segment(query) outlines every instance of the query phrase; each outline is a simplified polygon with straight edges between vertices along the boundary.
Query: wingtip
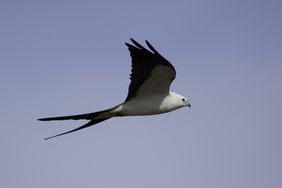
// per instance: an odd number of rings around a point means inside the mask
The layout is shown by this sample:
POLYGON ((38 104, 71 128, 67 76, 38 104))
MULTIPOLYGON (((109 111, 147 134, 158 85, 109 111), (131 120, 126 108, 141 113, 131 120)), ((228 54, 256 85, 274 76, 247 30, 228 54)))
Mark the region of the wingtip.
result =
POLYGON ((145 40, 146 43, 150 50, 152 50, 154 53, 159 54, 157 51, 156 49, 155 51, 155 49, 150 43, 148 40, 145 40))
POLYGON ((132 48, 136 49, 134 48, 146 50, 145 48, 132 38, 130 38, 130 39, 133 44, 128 44, 130 43, 125 42, 125 44, 129 49, 132 48))
MULTIPOLYGON (((130 47, 134 45, 127 43, 129 42, 125 42, 125 45, 128 47, 130 47)), ((130 41, 135 44, 137 42, 132 38, 130 36, 130 41)))
POLYGON ((132 38, 130 38, 130 39, 134 45, 135 45, 140 48, 141 45, 135 40, 132 38))
POLYGON ((129 47, 131 45, 129 43, 125 42, 124 44, 129 47))

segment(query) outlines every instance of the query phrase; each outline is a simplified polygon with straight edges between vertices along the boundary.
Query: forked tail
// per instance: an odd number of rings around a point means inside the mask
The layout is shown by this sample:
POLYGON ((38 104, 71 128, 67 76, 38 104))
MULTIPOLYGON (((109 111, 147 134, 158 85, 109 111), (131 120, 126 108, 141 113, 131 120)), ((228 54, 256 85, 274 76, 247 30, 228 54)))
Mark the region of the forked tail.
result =
POLYGON ((114 111, 119 107, 118 106, 105 110, 91 113, 74 115, 66 116, 53 117, 43 118, 37 119, 40 121, 46 121, 65 120, 91 120, 87 123, 77 128, 60 134, 53 136, 45 138, 45 140, 56 137, 60 136, 73 132, 77 131, 101 122, 111 118, 118 115, 118 112, 114 111))
POLYGON ((99 123, 108 119, 110 119, 110 116, 109 118, 105 118, 99 119, 90 120, 89 122, 84 125, 72 130, 65 132, 52 136, 48 137, 43 140, 45 140, 60 136, 70 133, 86 128, 95 124, 99 123))

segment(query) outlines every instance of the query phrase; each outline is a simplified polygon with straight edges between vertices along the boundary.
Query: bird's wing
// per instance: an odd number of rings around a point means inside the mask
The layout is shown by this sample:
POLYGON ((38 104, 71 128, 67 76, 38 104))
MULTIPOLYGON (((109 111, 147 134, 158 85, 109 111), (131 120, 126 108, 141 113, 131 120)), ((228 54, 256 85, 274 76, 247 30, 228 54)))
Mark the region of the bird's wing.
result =
POLYGON ((174 80, 176 73, 175 69, 170 63, 170 62, 160 55, 147 40, 146 43, 151 51, 148 50, 138 43, 135 40, 131 39, 134 45, 129 44, 125 43, 128 47, 132 61, 132 68, 130 77, 131 81, 129 86, 127 98, 126 98, 125 102, 136 96, 141 97, 145 97, 149 95, 159 94, 162 95, 166 95, 168 94, 171 82, 174 80))

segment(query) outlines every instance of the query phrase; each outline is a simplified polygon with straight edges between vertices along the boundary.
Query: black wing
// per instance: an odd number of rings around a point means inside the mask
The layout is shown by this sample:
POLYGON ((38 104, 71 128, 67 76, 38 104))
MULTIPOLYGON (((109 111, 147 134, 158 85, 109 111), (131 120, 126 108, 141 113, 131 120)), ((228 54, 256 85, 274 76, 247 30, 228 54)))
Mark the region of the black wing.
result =
POLYGON ((170 63, 170 62, 160 55, 147 40, 146 43, 151 51, 148 50, 138 43, 135 40, 131 39, 134 45, 129 44, 125 43, 128 47, 132 61, 132 68, 130 77, 131 81, 129 86, 127 98, 126 98, 125 102, 136 96, 142 97, 151 94, 168 94, 170 85, 174 78, 175 78, 176 72, 174 68, 170 63))

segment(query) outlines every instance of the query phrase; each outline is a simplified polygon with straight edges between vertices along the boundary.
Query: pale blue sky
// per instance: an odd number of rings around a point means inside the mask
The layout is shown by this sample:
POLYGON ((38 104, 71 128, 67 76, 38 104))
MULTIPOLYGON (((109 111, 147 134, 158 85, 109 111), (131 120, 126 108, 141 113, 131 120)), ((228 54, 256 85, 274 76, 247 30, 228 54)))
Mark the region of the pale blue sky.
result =
POLYGON ((182 1, 25 1, 9 1, 1 0, 0 5, 0 111, 1 117, 0 146, 1 150, 0 171, 0 187, 16 187, 39 188, 62 187, 75 188, 79 187, 120 188, 188 188, 282 188, 282 115, 281 111, 282 99, 282 21, 282 2, 273 0, 211 1, 206 0, 182 1), (118 104, 125 99, 129 83, 130 65, 130 57, 124 42, 129 42, 130 36, 143 44, 146 39, 175 66, 178 75, 171 89, 188 97, 192 104, 192 109, 181 109, 171 113, 157 116, 141 117, 115 118, 84 130, 44 142, 44 138, 82 125, 85 121, 39 122, 37 118, 58 115, 64 115, 96 111, 118 104))

